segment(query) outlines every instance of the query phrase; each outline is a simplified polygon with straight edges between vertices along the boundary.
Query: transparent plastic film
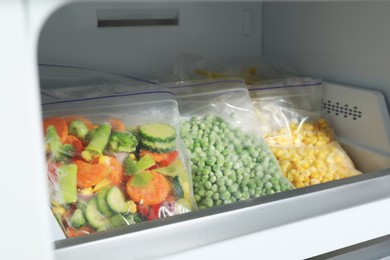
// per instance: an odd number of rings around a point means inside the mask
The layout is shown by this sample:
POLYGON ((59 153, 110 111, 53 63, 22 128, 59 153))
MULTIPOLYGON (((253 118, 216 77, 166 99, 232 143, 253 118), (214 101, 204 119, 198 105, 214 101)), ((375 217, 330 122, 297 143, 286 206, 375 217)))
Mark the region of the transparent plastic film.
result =
POLYGON ((170 89, 176 93, 182 118, 181 127, 181 137, 190 154, 195 198, 199 208, 207 208, 271 194, 288 190, 293 188, 290 182, 284 177, 272 152, 267 146, 258 131, 258 123, 253 112, 252 105, 244 80, 220 80, 189 82, 173 84, 170 89))
POLYGON ((333 130, 329 123, 322 117, 318 101, 321 96, 321 86, 317 84, 309 85, 300 86, 289 86, 270 88, 252 88, 250 91, 257 117, 262 123, 262 127, 258 129, 278 160, 283 173, 294 185, 298 188, 362 174, 355 169, 353 163, 346 153, 338 143, 333 130))
POLYGON ((193 195, 191 178, 187 153, 179 136, 179 114, 175 96, 169 91, 156 91, 129 93, 125 96, 108 97, 95 100, 81 100, 53 103, 44 107, 44 117, 43 124, 46 146, 49 186, 52 211, 68 238, 138 223, 139 222, 158 219, 188 212, 197 207, 193 195), (65 109, 71 106, 71 110, 65 109))
POLYGON ((198 55, 186 53, 182 53, 177 57, 176 62, 171 73, 164 73, 170 75, 167 77, 162 77, 161 81, 179 81, 209 79, 222 79, 232 77, 242 77, 247 85, 252 85, 266 80, 290 77, 296 74, 282 66, 277 64, 277 62, 265 57, 256 58, 237 63, 229 63, 214 61, 198 55))
POLYGON ((126 89, 136 86, 148 84, 153 84, 154 82, 132 76, 114 73, 105 72, 97 70, 83 68, 70 66, 54 65, 47 65, 41 64, 39 67, 41 94, 42 103, 79 98, 87 98, 117 94, 126 89))

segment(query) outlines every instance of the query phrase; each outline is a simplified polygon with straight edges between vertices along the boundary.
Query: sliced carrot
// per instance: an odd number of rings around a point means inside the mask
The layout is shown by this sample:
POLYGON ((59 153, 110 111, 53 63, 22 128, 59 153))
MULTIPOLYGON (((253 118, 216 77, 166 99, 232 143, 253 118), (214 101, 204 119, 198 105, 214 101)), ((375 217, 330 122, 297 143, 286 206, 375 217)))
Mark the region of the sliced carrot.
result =
POLYGON ((64 143, 68 135, 68 127, 66 122, 65 119, 64 119, 60 117, 48 117, 50 118, 45 118, 43 122, 43 126, 45 135, 46 135, 46 131, 47 127, 51 125, 55 128, 58 135, 62 143, 64 143))
POLYGON ((100 161, 101 157, 96 157, 91 160, 92 165, 93 164, 103 164, 107 166, 108 168, 108 178, 112 186, 117 186, 123 182, 124 178, 124 173, 122 165, 119 162, 116 158, 107 156, 101 156, 104 158, 100 161))
POLYGON ((122 166, 116 158, 112 157, 111 157, 110 161, 109 172, 109 178, 112 186, 117 186, 122 183, 122 182, 124 178, 124 172, 122 166))
POLYGON ((162 161, 167 160, 169 159, 170 153, 158 153, 145 150, 141 149, 140 152, 140 158, 144 157, 146 154, 150 155, 153 159, 154 161, 158 163, 162 161))
POLYGON ((132 186, 131 183, 133 176, 130 177, 127 183, 126 188, 127 193, 134 202, 139 203, 146 205, 153 205, 161 203, 166 199, 170 191, 171 186, 169 182, 165 176, 156 172, 150 172, 153 176, 151 180, 146 187, 132 186))
POLYGON ((126 129, 126 127, 122 120, 118 118, 112 118, 110 119, 109 120, 110 125, 111 124, 113 132, 114 131, 125 131, 126 129))
POLYGON ((85 162, 81 160, 74 160, 74 162, 77 166, 78 167, 77 176, 77 187, 82 188, 87 188, 91 187, 95 185, 104 178, 106 177, 109 171, 109 166, 105 164, 92 164, 85 162))
POLYGON ((75 136, 72 135, 68 135, 65 141, 65 144, 70 144, 74 147, 76 156, 77 155, 80 155, 84 148, 82 141, 75 136))
POLYGON ((175 161, 179 154, 178 155, 178 151, 174 151, 169 153, 158 153, 145 150, 141 149, 140 152, 140 157, 142 157, 146 155, 146 154, 150 155, 157 164, 158 167, 166 167, 172 163, 174 161, 175 161))
POLYGON ((88 128, 90 130, 94 129, 94 126, 90 120, 85 117, 77 115, 73 115, 65 117, 66 122, 68 125, 74 120, 78 120, 83 122, 88 128))
POLYGON ((168 154, 168 158, 165 160, 161 160, 163 161, 158 162, 158 165, 161 167, 166 167, 170 165, 171 163, 175 161, 178 156, 178 152, 176 151, 174 151, 168 154))

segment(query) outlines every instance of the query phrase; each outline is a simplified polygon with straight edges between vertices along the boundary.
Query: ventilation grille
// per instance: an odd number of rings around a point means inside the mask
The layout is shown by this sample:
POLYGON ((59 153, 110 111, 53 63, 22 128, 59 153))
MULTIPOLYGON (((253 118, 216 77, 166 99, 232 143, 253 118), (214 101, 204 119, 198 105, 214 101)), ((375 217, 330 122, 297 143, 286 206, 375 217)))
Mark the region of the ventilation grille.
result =
POLYGON ((347 104, 340 104, 339 102, 335 102, 335 103, 330 100, 326 100, 321 99, 321 109, 323 112, 327 112, 329 114, 333 114, 336 116, 342 116, 345 118, 351 118, 354 120, 360 119, 362 116, 362 111, 359 110, 357 106, 351 106, 347 104))

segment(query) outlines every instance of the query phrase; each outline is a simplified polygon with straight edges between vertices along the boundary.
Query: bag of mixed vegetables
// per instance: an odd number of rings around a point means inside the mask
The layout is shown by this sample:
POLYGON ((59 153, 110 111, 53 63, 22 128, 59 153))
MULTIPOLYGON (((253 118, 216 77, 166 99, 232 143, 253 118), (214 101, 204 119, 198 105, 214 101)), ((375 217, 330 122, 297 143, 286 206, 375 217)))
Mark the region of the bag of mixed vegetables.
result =
POLYGON ((246 87, 242 79, 229 79, 227 80, 219 80, 165 84, 177 95, 180 113, 182 118, 181 129, 181 136, 191 155, 193 183, 195 199, 200 208, 207 208, 215 206, 262 196, 291 189, 293 185, 283 176, 274 156, 265 143, 258 131, 258 124, 254 115, 251 101, 246 87))
POLYGON ((190 211, 196 207, 193 197, 191 178, 189 174, 188 156, 179 135, 179 114, 176 100, 172 92, 160 89, 157 91, 151 88, 121 95, 70 101, 65 101, 43 105, 44 117, 43 121, 46 149, 51 205, 52 210, 63 229, 67 237, 72 237, 132 224, 148 220, 152 220, 190 211))
POLYGON ((258 86, 254 86, 249 89, 250 93, 258 119, 262 124, 262 128, 258 128, 278 160, 284 175, 298 188, 353 176, 360 174, 355 168, 353 163, 346 153, 339 144, 336 139, 333 131, 326 119, 322 117, 320 103, 322 81, 305 79, 301 82, 296 84, 286 84, 282 82, 278 84, 271 84, 258 86))

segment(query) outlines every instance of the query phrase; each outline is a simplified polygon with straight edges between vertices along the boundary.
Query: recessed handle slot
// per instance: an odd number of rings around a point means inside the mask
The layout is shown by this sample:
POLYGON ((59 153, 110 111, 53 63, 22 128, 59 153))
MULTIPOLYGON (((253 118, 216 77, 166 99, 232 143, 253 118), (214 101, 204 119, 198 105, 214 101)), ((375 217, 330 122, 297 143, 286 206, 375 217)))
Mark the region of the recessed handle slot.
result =
POLYGON ((142 26, 167 26, 178 25, 178 17, 179 11, 175 9, 164 9, 142 10, 118 9, 97 9, 97 25, 99 28, 104 27, 119 27, 142 26))

